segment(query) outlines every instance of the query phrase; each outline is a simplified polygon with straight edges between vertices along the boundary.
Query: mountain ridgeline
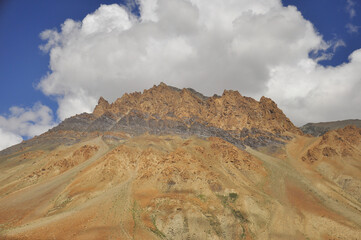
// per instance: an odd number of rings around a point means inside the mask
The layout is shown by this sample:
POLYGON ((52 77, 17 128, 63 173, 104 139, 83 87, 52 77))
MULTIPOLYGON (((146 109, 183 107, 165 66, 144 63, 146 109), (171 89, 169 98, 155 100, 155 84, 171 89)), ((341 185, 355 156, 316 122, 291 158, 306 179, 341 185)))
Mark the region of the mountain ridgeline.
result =
POLYGON ((361 128, 361 120, 355 119, 350 120, 336 121, 330 122, 310 123, 305 124, 305 125, 300 128, 303 133, 312 135, 313 136, 321 136, 328 132, 329 131, 343 128, 350 125, 355 126, 359 128, 361 128))
POLYGON ((333 130, 327 123, 328 132, 319 131, 320 126, 306 125, 305 134, 290 121, 271 99, 263 97, 258 101, 241 95, 238 91, 226 91, 220 96, 206 97, 192 89, 178 89, 162 83, 150 89, 125 95, 110 104, 102 97, 92 113, 83 113, 66 119, 57 126, 45 133, 0 152, 0 240, 65 239, 83 240, 94 239, 112 239, 121 240, 144 239, 158 240, 167 239, 200 239, 231 240, 238 239, 305 240, 309 239, 334 240, 361 240, 361 129, 355 126, 337 127, 333 130))
POLYGON ((259 102, 251 98, 242 96, 236 91, 224 91, 223 96, 206 97, 192 89, 179 89, 163 83, 141 93, 137 92, 123 95, 110 105, 102 96, 92 114, 81 114, 67 119, 50 131, 70 130, 75 131, 98 132, 124 132, 134 136, 146 133, 159 135, 174 134, 184 136, 219 137, 242 148, 246 146, 257 147, 283 143, 290 138, 289 133, 299 134, 300 130, 296 127, 292 123, 270 98, 262 97, 259 102))

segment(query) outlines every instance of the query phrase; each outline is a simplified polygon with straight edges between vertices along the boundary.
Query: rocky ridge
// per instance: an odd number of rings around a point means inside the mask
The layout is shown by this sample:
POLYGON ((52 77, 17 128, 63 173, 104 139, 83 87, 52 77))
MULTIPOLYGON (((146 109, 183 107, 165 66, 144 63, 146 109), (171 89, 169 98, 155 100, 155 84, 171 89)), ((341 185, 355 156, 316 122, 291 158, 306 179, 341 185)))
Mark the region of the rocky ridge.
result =
POLYGON ((207 97, 191 89, 179 89, 162 83, 142 93, 138 92, 124 95, 111 104, 101 96, 92 114, 81 114, 67 119, 50 131, 81 131, 92 132, 96 131, 103 132, 107 131, 118 132, 124 132, 134 136, 147 133, 159 135, 174 134, 185 136, 195 135, 201 137, 219 137, 243 149, 247 145, 253 147, 257 147, 283 143, 291 138, 288 133, 301 134, 301 133, 270 98, 262 97, 259 102, 251 98, 242 96, 238 91, 226 91, 220 96, 207 97))
POLYGON ((361 181, 359 172, 354 170, 351 166, 359 166, 361 157, 361 129, 351 125, 340 129, 332 130, 317 138, 301 156, 301 160, 311 165, 311 168, 315 169, 321 176, 339 186, 342 190, 360 203, 361 203, 361 181))
POLYGON ((303 133, 312 135, 313 136, 321 136, 325 134, 325 133, 329 131, 343 128, 349 125, 355 126, 360 128, 361 126, 361 120, 355 119, 351 120, 347 120, 328 122, 312 123, 308 123, 304 125, 300 128, 303 133))
POLYGON ((361 129, 352 127, 331 131, 320 137, 302 134, 288 119, 272 100, 263 97, 259 101, 241 96, 237 91, 225 91, 222 96, 207 97, 191 89, 179 89, 161 84, 141 93, 126 94, 111 104, 101 97, 93 113, 84 113, 67 119, 59 125, 46 133, 0 152, 0 239, 12 240, 19 239, 116 239, 120 240, 133 239, 265 239, 284 240, 331 239, 354 240, 361 239, 361 129))
POLYGON ((310 163, 316 162, 320 160, 327 159, 339 158, 346 159, 350 157, 353 158, 361 158, 361 153, 359 147, 361 144, 361 129, 354 126, 347 126, 344 128, 330 131, 326 133, 317 140, 308 150, 302 157, 302 161, 306 161, 310 163))

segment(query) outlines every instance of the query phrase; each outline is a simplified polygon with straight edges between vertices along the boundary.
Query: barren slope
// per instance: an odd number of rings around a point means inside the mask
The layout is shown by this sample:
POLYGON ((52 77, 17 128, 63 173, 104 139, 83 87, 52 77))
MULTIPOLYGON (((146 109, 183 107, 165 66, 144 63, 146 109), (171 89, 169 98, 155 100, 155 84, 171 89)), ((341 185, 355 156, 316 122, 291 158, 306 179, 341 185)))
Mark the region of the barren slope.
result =
POLYGON ((93 114, 84 114, 70 118, 46 134, 0 152, 0 239, 335 239, 361 239, 361 129, 350 127, 328 133, 318 138, 301 135, 271 100, 258 101, 242 97, 236 92, 225 93, 222 97, 207 98, 191 90, 180 90, 161 85, 132 97, 126 96, 111 105, 101 99, 93 114), (212 115, 212 100, 218 103, 216 109, 212 115), (271 116, 277 116, 278 120, 272 121, 271 116), (148 95, 155 90, 157 95, 148 95))
POLYGON ((306 134, 310 134, 314 136, 320 136, 331 130, 334 130, 343 128, 347 126, 352 125, 360 128, 361 126, 361 120, 357 119, 352 119, 354 120, 348 120, 338 121, 328 122, 312 123, 308 123, 301 127, 300 129, 306 134))

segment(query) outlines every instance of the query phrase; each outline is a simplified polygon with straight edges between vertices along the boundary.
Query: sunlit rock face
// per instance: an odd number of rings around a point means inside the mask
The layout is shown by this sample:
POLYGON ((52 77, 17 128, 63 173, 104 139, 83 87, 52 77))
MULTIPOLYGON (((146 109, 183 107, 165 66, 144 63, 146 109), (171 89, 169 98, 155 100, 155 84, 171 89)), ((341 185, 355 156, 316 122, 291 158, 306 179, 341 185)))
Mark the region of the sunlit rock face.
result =
POLYGON ((303 134, 283 113, 271 99, 263 97, 259 101, 243 96, 238 91, 224 91, 222 96, 207 97, 191 89, 179 89, 162 84, 140 93, 126 94, 111 104, 101 97, 92 114, 83 113, 67 119, 46 133, 0 152, 0 239, 7 239, 344 239, 361 239, 361 129, 353 126, 327 132, 321 138, 303 134))

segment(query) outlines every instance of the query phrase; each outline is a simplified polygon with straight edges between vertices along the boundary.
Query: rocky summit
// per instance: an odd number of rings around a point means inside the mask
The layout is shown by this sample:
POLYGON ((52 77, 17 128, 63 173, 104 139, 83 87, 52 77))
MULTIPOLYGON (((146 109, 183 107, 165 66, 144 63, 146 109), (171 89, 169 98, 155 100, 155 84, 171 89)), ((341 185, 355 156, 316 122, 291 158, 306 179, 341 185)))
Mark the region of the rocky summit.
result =
POLYGON ((270 98, 262 97, 259 102, 249 97, 243 97, 238 91, 224 91, 223 96, 206 97, 192 89, 179 89, 162 83, 142 93, 138 92, 124 95, 111 104, 101 97, 92 114, 81 114, 67 119, 51 131, 67 130, 82 132, 123 132, 135 136, 146 133, 158 135, 173 134, 182 136, 219 137, 239 147, 245 148, 245 146, 257 147, 283 143, 290 137, 289 133, 301 133, 270 98))
POLYGON ((101 97, 93 113, 83 113, 66 119, 56 127, 41 135, 4 150, 0 152, 0 239, 228 239, 361 239, 361 130, 354 125, 323 132, 321 137, 305 134, 290 121, 271 99, 263 97, 258 101, 241 95, 238 91, 224 91, 222 96, 207 97, 191 89, 179 89, 162 83, 147 90, 124 95, 111 103, 101 97))

